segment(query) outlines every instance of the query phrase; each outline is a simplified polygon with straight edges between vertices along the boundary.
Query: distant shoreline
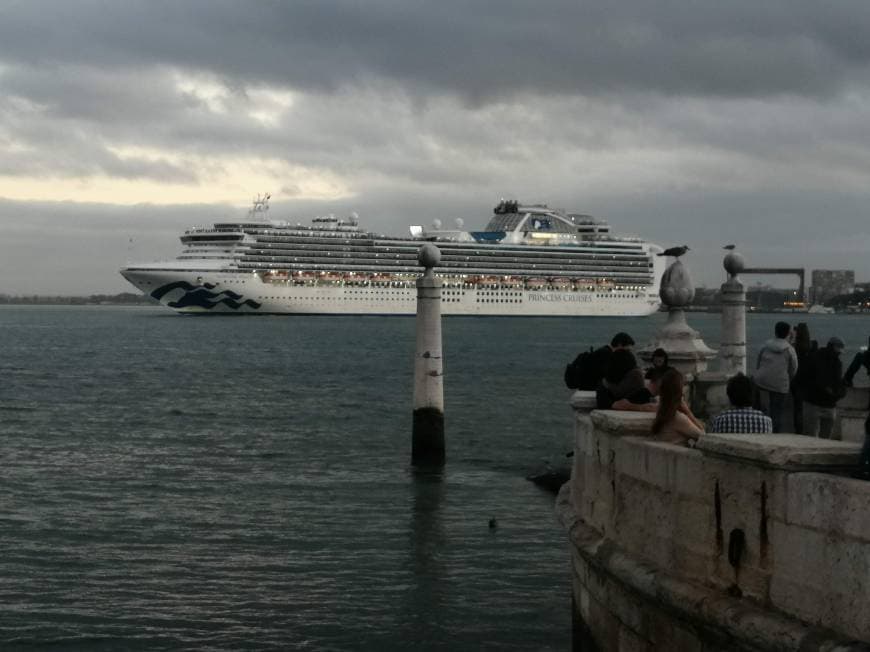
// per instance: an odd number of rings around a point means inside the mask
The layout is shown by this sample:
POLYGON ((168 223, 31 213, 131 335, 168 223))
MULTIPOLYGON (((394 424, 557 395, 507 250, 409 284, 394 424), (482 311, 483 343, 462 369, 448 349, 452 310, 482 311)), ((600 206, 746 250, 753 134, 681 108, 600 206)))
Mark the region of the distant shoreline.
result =
POLYGON ((146 295, 135 293, 121 293, 113 295, 98 294, 83 296, 20 295, 0 294, 0 305, 123 305, 156 306, 160 303, 146 295))

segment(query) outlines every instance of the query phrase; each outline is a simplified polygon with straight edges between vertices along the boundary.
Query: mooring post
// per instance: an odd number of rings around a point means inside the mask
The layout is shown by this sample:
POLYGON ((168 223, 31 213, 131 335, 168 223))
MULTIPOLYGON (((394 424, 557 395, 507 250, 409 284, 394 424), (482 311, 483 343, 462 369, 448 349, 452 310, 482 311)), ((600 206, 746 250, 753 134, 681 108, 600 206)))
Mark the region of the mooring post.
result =
POLYGON ((434 244, 426 243, 419 249, 418 260, 426 272, 417 281, 416 347, 415 351, 412 447, 412 463, 416 465, 443 465, 445 461, 442 339, 441 326, 441 282, 434 274, 434 267, 440 262, 441 252, 434 244))

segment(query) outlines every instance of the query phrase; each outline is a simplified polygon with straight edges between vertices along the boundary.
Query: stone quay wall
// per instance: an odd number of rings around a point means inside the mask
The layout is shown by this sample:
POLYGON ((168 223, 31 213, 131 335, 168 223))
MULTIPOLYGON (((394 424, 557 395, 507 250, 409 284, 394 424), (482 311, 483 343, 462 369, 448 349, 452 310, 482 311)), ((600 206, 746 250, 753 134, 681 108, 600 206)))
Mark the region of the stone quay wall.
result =
POLYGON ((858 463, 859 443, 823 440, 795 435, 703 435, 694 449, 654 441, 649 436, 652 414, 588 410, 595 403, 577 392, 575 399, 573 475, 557 497, 556 512, 569 537, 573 572, 574 650, 870 650, 870 482, 850 478, 847 471, 858 463))

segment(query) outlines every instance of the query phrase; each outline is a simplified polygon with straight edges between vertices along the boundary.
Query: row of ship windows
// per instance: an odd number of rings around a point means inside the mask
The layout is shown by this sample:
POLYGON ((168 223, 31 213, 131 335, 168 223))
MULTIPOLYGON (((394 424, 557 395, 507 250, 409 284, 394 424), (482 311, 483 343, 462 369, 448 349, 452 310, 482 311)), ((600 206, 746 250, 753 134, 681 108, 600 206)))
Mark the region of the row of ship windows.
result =
MULTIPOLYGON (((360 300, 381 298, 383 297, 350 297, 346 296, 334 297, 307 297, 302 295, 296 296, 290 295, 290 299, 325 300, 331 301, 342 300, 360 300)), ((525 301, 521 298, 486 298, 476 297, 476 303, 522 303, 525 301)), ((598 297, 604 299, 611 298, 636 298, 638 295, 630 294, 611 294, 607 295, 601 295, 598 297)), ((284 296, 261 296, 256 297, 260 300, 278 300, 287 299, 289 297, 284 296)), ((442 297, 442 302, 458 302, 462 301, 462 297, 442 297)), ((416 300, 416 298, 406 294, 395 298, 399 298, 405 300, 416 300)))
MULTIPOLYGON (((355 301, 376 298, 374 297, 349 297, 345 296, 335 297, 327 297, 317 296, 313 297, 307 296, 295 296, 291 295, 289 299, 302 299, 320 301, 331 301, 346 300, 355 301)), ((286 299, 289 297, 281 296, 259 296, 256 298, 260 300, 270 299, 279 300, 286 299)), ((392 299, 412 300, 416 300, 416 297, 406 296, 399 296, 392 299)))

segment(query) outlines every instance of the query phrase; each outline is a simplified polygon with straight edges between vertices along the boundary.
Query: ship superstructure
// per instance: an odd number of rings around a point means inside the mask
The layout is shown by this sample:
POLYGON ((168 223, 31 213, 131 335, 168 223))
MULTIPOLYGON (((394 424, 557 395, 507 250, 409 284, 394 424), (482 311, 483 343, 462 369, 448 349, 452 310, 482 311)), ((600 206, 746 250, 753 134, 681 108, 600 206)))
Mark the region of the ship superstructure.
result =
POLYGON ((357 215, 342 220, 333 216, 315 218, 309 226, 266 219, 269 195, 256 199, 245 220, 189 229, 181 237, 183 252, 172 262, 134 264, 120 270, 124 277, 138 288, 174 310, 185 313, 414 314, 416 306, 416 279, 422 272, 416 256, 423 241, 433 241, 441 251, 441 262, 435 271, 442 281, 442 313, 446 315, 493 315, 518 316, 647 315, 659 309, 658 289, 665 258, 654 256, 662 249, 638 238, 614 236, 604 221, 539 205, 522 205, 515 201, 500 201, 484 231, 464 231, 462 220, 456 220, 456 228, 446 230, 437 219, 430 228, 411 226, 410 237, 386 237, 361 229, 357 215))

